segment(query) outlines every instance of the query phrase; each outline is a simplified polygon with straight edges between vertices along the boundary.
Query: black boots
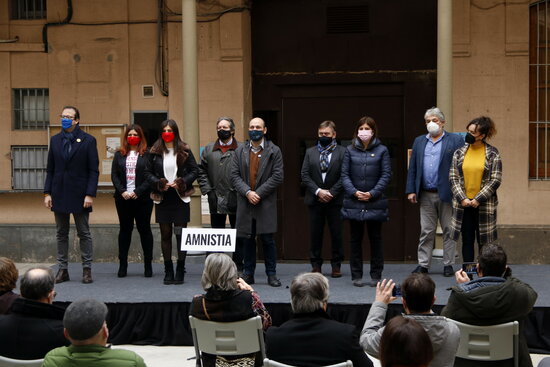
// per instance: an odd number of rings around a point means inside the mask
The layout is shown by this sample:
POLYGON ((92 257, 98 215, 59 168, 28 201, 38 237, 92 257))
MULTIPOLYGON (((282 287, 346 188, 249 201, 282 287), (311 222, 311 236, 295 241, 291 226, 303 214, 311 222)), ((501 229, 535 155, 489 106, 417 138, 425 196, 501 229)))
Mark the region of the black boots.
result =
POLYGON ((150 260, 145 260, 144 265, 144 277, 152 277, 153 272, 152 271, 152 261, 150 260))
POLYGON ((164 261, 165 271, 165 276, 163 282, 165 285, 174 284, 174 272, 172 259, 168 261, 164 261))
POLYGON ((185 260, 178 260, 177 262, 175 278, 174 279, 174 284, 183 284, 184 282, 185 268, 185 260))
POLYGON ((127 275, 127 269, 128 265, 127 261, 120 260, 119 263, 119 269, 117 275, 120 278, 126 277, 127 275))

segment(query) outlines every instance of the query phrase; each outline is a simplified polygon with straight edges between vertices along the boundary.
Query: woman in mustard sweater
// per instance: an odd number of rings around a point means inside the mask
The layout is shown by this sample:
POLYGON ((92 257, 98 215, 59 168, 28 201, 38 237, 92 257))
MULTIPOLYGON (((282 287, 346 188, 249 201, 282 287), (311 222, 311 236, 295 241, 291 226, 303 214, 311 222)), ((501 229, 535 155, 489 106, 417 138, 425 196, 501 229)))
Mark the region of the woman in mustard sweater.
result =
POLYGON ((470 121, 467 126, 467 133, 465 139, 467 144, 455 151, 449 177, 453 199, 453 212, 451 237, 456 241, 462 233, 462 253, 464 262, 474 262, 474 243, 477 238, 479 251, 484 244, 493 243, 497 238, 497 230, 496 225, 498 200, 496 192, 501 183, 502 171, 502 164, 498 150, 485 141, 496 134, 495 125, 491 118, 483 116, 470 121))

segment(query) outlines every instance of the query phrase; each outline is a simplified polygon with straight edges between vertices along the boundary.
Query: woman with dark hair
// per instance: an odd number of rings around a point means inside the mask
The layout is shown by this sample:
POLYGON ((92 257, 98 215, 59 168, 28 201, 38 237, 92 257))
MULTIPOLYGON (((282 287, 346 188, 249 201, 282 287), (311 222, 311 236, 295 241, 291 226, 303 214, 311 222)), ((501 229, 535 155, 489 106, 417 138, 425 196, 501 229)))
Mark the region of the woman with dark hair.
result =
POLYGON ((496 192, 501 183, 502 173, 502 164, 500 155, 497 149, 485 142, 497 133, 495 125, 491 118, 483 116, 470 121, 466 127, 468 131, 465 138, 466 144, 461 149, 455 150, 449 176, 453 198, 453 213, 451 225, 451 236, 456 242, 462 233, 462 254, 464 262, 473 262, 475 253, 474 244, 477 238, 478 248, 480 252, 483 245, 492 243, 497 240, 497 229, 496 225, 498 200, 496 192))
POLYGON ((181 228, 187 227, 190 217, 190 195, 194 192, 192 184, 198 176, 198 167, 192 152, 187 144, 180 139, 178 126, 174 120, 168 119, 161 124, 159 137, 151 149, 151 160, 147 175, 152 191, 152 195, 155 205, 156 222, 159 223, 161 235, 161 247, 164 260, 165 271, 164 284, 182 284, 184 281, 186 252, 179 249, 181 241, 181 228), (174 231, 177 242, 177 262, 176 271, 174 275, 172 256, 172 235, 174 231))
POLYGON ((8 313, 10 309, 12 304, 20 295, 14 293, 12 289, 15 289, 18 278, 18 271, 15 265, 11 259, 4 257, 0 257, 0 315, 8 313))
POLYGON ((382 223, 388 220, 388 202, 384 192, 391 178, 391 164, 388 150, 377 137, 377 127, 375 121, 370 117, 364 116, 357 123, 352 142, 347 148, 343 160, 341 178, 345 193, 342 210, 343 219, 349 219, 350 227, 350 264, 353 286, 363 287, 363 275, 362 246, 365 224, 367 228, 371 251, 370 274, 371 280, 368 285, 374 287, 381 280, 384 263, 381 233, 382 223))
POLYGON ((380 359, 381 367, 395 367, 400 366, 423 367, 427 367, 433 358, 433 348, 429 336, 422 326, 416 321, 410 318, 406 318, 401 316, 396 316, 388 322, 381 337, 380 344, 380 359))
MULTIPOLYGON (((190 309, 190 315, 199 319, 221 322, 231 322, 245 320, 258 315, 262 320, 263 329, 267 330, 272 324, 271 317, 254 289, 242 279, 238 277, 237 268, 231 257, 223 253, 212 253, 207 256, 201 280, 201 284, 206 294, 194 296, 190 309)), ((248 364, 239 364, 237 360, 242 358, 251 361, 255 358, 257 367, 262 365, 261 356, 239 356, 228 357, 232 366, 248 364)), ((223 357, 202 353, 202 367, 209 367, 217 365, 216 358, 223 359, 223 357)))
POLYGON ((120 225, 118 238, 119 254, 119 263, 118 278, 127 276, 128 254, 135 221, 140 236, 143 253, 144 267, 144 277, 152 277, 153 238, 150 223, 153 205, 150 195, 150 185, 146 178, 146 169, 149 163, 149 155, 147 151, 147 142, 142 129, 139 125, 132 124, 126 128, 120 149, 116 152, 112 163, 111 178, 115 189, 114 198, 120 225))

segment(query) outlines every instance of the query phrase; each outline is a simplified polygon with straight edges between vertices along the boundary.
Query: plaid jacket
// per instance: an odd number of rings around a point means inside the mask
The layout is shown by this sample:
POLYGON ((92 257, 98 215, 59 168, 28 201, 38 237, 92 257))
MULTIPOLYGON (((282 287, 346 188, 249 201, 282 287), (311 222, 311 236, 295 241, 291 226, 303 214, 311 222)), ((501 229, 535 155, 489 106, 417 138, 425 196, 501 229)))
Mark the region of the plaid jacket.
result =
MULTIPOLYGON (((480 203, 479 208, 479 223, 480 245, 490 244, 497 240, 497 229, 496 225, 497 219, 496 208, 497 210, 498 200, 496 192, 501 183, 502 171, 502 162, 498 150, 493 146, 486 144, 485 166, 480 190, 474 198, 480 203)), ((464 160, 469 144, 456 150, 454 154, 449 176, 453 199, 452 203, 453 209, 453 215, 451 223, 451 236, 455 241, 458 240, 461 231, 464 208, 460 205, 461 201, 468 198, 465 193, 464 175, 462 168, 464 160)))

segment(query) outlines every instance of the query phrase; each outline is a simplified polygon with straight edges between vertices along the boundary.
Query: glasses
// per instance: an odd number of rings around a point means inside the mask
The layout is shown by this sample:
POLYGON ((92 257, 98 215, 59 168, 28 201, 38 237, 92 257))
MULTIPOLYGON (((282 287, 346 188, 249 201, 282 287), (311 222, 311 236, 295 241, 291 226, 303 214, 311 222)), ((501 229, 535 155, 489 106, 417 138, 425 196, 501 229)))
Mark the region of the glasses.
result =
POLYGON ((75 118, 75 116, 65 115, 59 115, 59 117, 64 118, 71 119, 71 120, 75 118))

